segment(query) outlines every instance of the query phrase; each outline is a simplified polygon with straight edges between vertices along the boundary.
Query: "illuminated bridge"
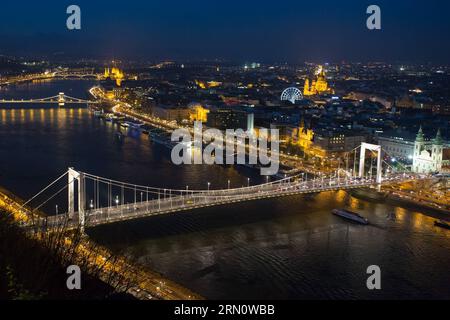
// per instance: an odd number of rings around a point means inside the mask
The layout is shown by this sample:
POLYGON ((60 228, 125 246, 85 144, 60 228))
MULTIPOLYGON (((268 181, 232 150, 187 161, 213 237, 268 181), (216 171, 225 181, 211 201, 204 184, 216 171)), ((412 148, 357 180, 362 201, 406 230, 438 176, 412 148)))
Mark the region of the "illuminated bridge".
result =
POLYGON ((76 98, 68 96, 62 92, 55 96, 45 98, 33 99, 11 99, 13 100, 0 99, 0 104, 58 104, 59 106, 63 106, 66 104, 95 104, 99 102, 76 98))
POLYGON ((81 80, 86 79, 95 79, 99 80, 102 79, 103 74, 97 73, 91 68, 86 69, 61 71, 60 71, 53 73, 53 78, 60 79, 76 79, 81 80))
POLYGON ((361 154, 358 173, 342 169, 329 176, 322 175, 311 177, 304 173, 279 180, 258 185, 236 188, 230 188, 230 182, 227 189, 211 190, 209 182, 205 190, 159 188, 134 184, 110 179, 75 170, 71 168, 26 203, 27 205, 53 186, 59 181, 67 181, 65 185, 35 209, 39 209, 44 204, 67 189, 68 209, 66 213, 45 218, 45 225, 49 228, 55 228, 63 226, 69 229, 92 227, 116 222, 201 208, 229 204, 246 201, 335 190, 341 190, 377 186, 385 184, 399 183, 418 178, 414 174, 403 172, 382 171, 381 147, 367 144, 360 146, 361 154), (365 150, 376 151, 376 174, 369 173, 365 174, 365 150))

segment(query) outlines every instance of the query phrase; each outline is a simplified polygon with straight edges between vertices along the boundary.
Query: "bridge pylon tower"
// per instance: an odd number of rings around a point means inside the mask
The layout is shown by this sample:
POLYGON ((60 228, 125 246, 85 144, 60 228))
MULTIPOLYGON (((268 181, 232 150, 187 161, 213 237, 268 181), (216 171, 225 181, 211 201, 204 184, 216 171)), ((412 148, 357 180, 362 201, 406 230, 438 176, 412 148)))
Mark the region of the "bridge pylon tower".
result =
POLYGON ((71 218, 75 213, 75 182, 78 182, 78 216, 80 228, 81 232, 84 233, 85 225, 85 220, 86 216, 85 207, 86 192, 85 183, 85 177, 83 173, 76 171, 72 168, 68 168, 68 213, 71 218))
POLYGON ((65 96, 64 92, 60 92, 58 95, 58 105, 61 107, 65 105, 65 96))
POLYGON ((377 164, 376 181, 379 186, 382 182, 382 158, 381 160, 382 155, 382 151, 381 146, 366 143, 362 143, 361 146, 360 156, 359 173, 359 177, 362 178, 364 177, 365 162, 365 158, 366 150, 369 150, 377 153, 377 164))

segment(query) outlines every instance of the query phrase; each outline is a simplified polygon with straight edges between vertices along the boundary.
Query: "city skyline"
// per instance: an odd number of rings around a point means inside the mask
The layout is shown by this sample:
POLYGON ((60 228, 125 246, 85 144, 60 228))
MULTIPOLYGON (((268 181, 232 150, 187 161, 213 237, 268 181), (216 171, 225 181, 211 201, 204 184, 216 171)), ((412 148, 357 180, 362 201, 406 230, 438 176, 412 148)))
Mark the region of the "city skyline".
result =
POLYGON ((450 45, 446 37, 450 32, 450 3, 432 0, 366 1, 227 1, 76 1, 7 2, 0 12, 0 300, 147 300, 148 311, 161 311, 172 320, 187 316, 209 318, 233 317, 286 319, 300 310, 297 300, 450 300, 448 264, 450 260, 450 45), (292 300, 290 310, 279 300, 292 300), (154 304, 155 299, 169 302, 154 304))
POLYGON ((426 63, 449 63, 450 45, 444 38, 450 29, 450 23, 447 17, 450 5, 439 1, 380 1, 376 3, 381 9, 382 30, 367 30, 366 25, 368 1, 339 3, 326 0, 318 4, 295 1, 282 2, 276 6, 266 1, 237 3, 232 1, 223 4, 200 1, 191 4, 180 1, 169 4, 160 1, 148 3, 133 1, 125 7, 120 1, 96 2, 78 1, 82 16, 81 30, 71 31, 66 28, 65 23, 67 18, 66 9, 70 2, 60 2, 43 6, 39 3, 28 3, 24 6, 21 2, 3 4, 0 14, 0 36, 2 43, 0 54, 25 55, 30 54, 52 57, 114 57, 118 58, 191 60, 220 59, 243 62, 248 61, 297 63, 303 61, 329 62, 348 61, 376 61, 426 63))

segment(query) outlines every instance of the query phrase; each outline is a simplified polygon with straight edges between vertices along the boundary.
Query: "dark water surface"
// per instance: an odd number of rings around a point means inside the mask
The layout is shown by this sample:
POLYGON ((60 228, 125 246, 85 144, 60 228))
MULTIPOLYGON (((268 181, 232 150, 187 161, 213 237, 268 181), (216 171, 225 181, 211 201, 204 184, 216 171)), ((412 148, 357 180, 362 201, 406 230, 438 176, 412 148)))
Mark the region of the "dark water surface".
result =
MULTIPOLYGON (((141 263, 183 284, 208 298, 242 299, 247 298, 276 299, 409 298, 450 298, 450 232, 433 226, 434 218, 387 204, 370 202, 356 199, 343 192, 329 192, 310 196, 296 196, 206 209, 121 223, 97 228, 88 231, 93 238, 115 250, 124 251, 138 259, 141 263), (354 225, 331 215, 330 210, 337 207, 347 207, 364 214, 371 222, 370 226, 354 225), (369 265, 379 265, 382 273, 382 291, 369 291, 366 287, 366 270, 369 265), (397 221, 386 220, 386 214, 396 212, 397 221)), ((119 128, 94 117, 85 109, 59 109, 44 105, 35 110, 25 107, 21 109, 0 109, 0 184, 27 199, 70 167, 111 178, 155 187, 205 189, 207 182, 211 182, 211 188, 226 188, 228 178, 234 187, 246 185, 248 176, 254 184, 262 181, 257 172, 218 166, 176 166, 171 163, 169 150, 151 143, 147 137, 131 130, 122 141, 115 134, 119 128)), ((94 82, 62 81, 23 85, 0 90, 0 98, 37 98, 55 95, 62 91, 71 96, 88 99, 87 90, 94 82)), ((57 198, 63 211, 65 198, 64 194, 57 198)))

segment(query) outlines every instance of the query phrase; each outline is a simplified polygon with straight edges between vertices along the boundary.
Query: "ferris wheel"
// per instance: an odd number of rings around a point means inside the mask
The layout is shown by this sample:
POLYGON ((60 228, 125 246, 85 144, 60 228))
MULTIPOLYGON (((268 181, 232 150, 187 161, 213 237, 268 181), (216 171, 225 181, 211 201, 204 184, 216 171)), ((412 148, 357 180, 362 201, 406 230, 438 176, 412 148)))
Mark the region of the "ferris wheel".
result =
POLYGON ((289 87, 282 92, 281 96, 281 100, 284 101, 289 101, 293 104, 295 104, 296 101, 299 101, 303 99, 303 96, 301 92, 298 88, 294 87, 289 87))

